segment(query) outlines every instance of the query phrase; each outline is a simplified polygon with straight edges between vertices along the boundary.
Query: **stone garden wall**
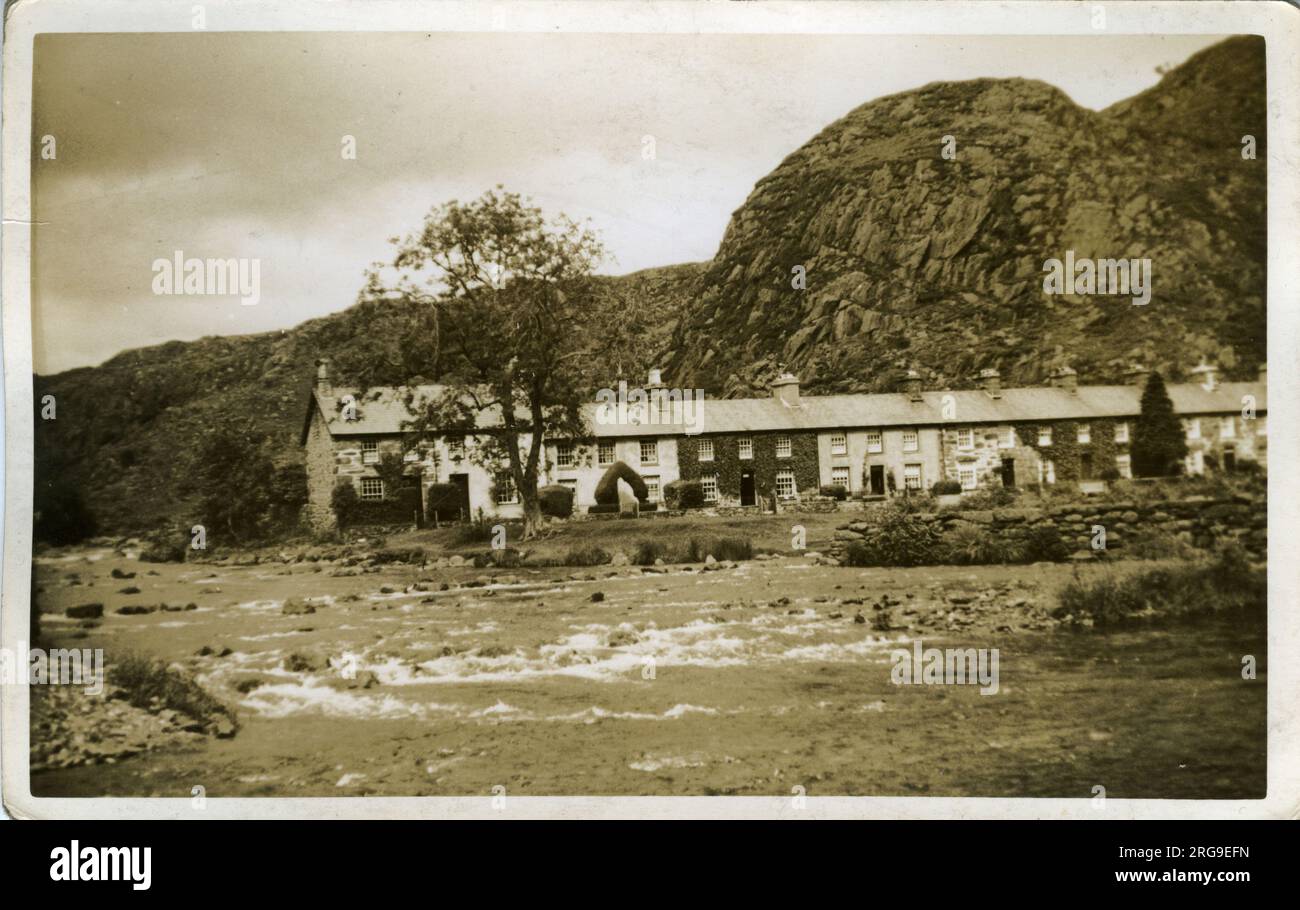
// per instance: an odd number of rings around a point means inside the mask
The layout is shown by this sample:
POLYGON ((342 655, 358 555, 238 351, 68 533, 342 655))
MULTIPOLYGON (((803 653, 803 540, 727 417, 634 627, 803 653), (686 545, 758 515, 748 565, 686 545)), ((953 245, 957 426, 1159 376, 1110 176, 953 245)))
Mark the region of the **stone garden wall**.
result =
MULTIPOLYGON (((1105 527, 1106 552, 1123 557, 1126 540, 1132 541, 1138 535, 1163 532, 1198 548, 1211 549, 1220 540, 1237 539, 1254 558, 1263 559, 1267 556, 1267 504, 1263 498, 1241 494, 1225 498, 1191 497, 1179 500, 1144 503, 1117 501, 1084 501, 1047 508, 1012 508, 977 511, 942 510, 936 513, 918 513, 922 519, 937 523, 942 532, 968 522, 1012 543, 1025 539, 1034 528, 1045 526, 1055 529, 1070 549, 1092 555, 1093 526, 1105 527)), ((881 512, 877 510, 840 526, 827 555, 842 564, 845 551, 852 541, 867 539, 881 512)))

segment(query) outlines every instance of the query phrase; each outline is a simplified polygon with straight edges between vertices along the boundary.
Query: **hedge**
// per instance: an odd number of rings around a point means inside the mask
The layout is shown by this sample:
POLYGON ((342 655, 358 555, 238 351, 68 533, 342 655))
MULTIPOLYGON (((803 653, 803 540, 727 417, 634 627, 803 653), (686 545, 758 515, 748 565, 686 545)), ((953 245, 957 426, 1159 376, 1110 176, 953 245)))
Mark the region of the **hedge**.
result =
POLYGON ((543 515, 556 518, 568 518, 573 514, 574 494, 570 488, 559 484, 541 486, 538 491, 540 509, 543 515))
POLYGON ((623 480, 628 484, 637 500, 643 502, 647 499, 648 491, 645 483, 639 474, 623 461, 616 461, 606 471, 596 486, 594 493, 595 502, 600 505, 619 505, 618 481, 623 480))
POLYGON ((669 483, 663 488, 665 503, 670 509, 681 509, 702 508, 705 504, 703 486, 699 481, 687 480, 677 480, 669 483))

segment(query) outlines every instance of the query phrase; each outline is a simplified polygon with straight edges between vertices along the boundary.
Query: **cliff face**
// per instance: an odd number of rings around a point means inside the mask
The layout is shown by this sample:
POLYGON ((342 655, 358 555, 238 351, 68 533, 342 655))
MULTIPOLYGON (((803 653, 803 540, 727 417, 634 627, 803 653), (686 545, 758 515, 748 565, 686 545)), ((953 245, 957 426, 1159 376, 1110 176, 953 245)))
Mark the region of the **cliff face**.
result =
POLYGON ((1249 374, 1265 354, 1265 138, 1263 40, 1249 37, 1223 41, 1167 74, 1155 88, 1102 112, 1086 111, 1052 86, 1019 79, 936 84, 866 103, 823 130, 756 185, 746 203, 734 214, 716 257, 700 281, 696 301, 674 333, 671 381, 739 394, 759 388, 780 361, 798 373, 809 388, 822 391, 889 389, 900 371, 915 365, 938 384, 961 387, 982 367, 997 365, 1008 383, 1037 383, 1057 364, 1069 360, 1089 382, 1113 377, 1135 358, 1173 373, 1201 354, 1216 357, 1229 373, 1249 374), (1145 308, 1119 297, 1049 296, 1043 293, 1044 260, 1064 257, 1069 249, 1079 258, 1139 257, 1152 261, 1154 295, 1145 308), (1242 159, 1242 136, 1256 137, 1257 159, 1242 159), (806 272, 806 290, 791 287, 796 265, 806 272), (946 135, 955 140, 955 159, 941 156, 946 135))

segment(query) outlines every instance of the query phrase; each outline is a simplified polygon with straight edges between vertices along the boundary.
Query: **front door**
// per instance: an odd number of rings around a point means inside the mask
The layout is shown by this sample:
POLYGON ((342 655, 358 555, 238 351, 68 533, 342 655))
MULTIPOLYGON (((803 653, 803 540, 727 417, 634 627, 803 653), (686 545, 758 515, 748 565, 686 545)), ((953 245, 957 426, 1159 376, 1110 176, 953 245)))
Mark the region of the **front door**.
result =
POLYGON ((885 495, 885 465, 874 464, 870 466, 869 477, 870 495, 885 495))
POLYGON ((1003 458, 1001 462, 1001 473, 1003 486, 1007 488, 1011 488, 1015 486, 1015 462, 1013 458, 1003 458))
POLYGON ((754 471, 743 471, 740 480, 740 501, 742 506, 752 506, 756 504, 755 492, 754 471))
POLYGON ((1235 471, 1236 464, 1235 451, 1235 447, 1231 446, 1225 446, 1223 453, 1223 468, 1225 472, 1231 472, 1235 471))
POLYGON ((469 475, 464 473, 450 475, 449 481, 460 489, 460 518, 463 520, 468 520, 472 514, 470 506, 469 487, 469 475))

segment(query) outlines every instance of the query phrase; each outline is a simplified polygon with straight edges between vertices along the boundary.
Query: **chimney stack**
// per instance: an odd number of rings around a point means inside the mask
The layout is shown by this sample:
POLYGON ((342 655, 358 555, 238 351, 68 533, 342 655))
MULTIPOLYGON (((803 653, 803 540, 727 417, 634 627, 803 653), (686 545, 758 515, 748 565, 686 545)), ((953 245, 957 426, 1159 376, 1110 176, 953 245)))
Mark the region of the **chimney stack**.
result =
POLYGON ((661 375, 661 369, 657 368, 653 368, 649 370, 648 381, 648 388, 659 388, 663 386, 661 375))
POLYGON ((1135 364, 1124 372, 1124 377, 1127 383, 1136 386, 1140 388, 1144 387, 1146 379, 1149 374, 1149 370, 1145 365, 1139 364, 1135 364))
POLYGON ((908 396, 909 400, 913 402, 919 402, 923 400, 922 392, 921 388, 922 384, 922 378, 919 372, 914 369, 909 369, 903 381, 904 390, 908 396))
POLYGON ((1267 367, 1266 362, 1261 362, 1258 367, 1257 376, 1257 380, 1260 384, 1265 385, 1267 384, 1267 367))
POLYGON ((1051 375, 1051 386, 1068 391, 1073 394, 1077 394, 1077 372, 1072 368, 1068 366, 1063 366, 1053 371, 1051 375))
POLYGON ((1001 397, 1000 378, 1000 374, 998 370, 994 368, 987 368, 980 371, 979 376, 981 386, 991 398, 997 399, 1001 397))
POLYGON ((1217 379, 1217 367, 1208 363, 1203 358, 1201 363, 1190 372, 1194 377, 1198 377, 1200 385, 1207 391, 1212 391, 1217 388, 1218 384, 1217 379))
POLYGON ((795 407, 799 405, 799 379, 788 371, 784 371, 770 384, 774 399, 779 400, 789 407, 795 407))
POLYGON ((328 394, 331 390, 331 383, 329 373, 329 359, 325 357, 317 358, 316 365, 317 369, 314 384, 315 391, 328 394))

